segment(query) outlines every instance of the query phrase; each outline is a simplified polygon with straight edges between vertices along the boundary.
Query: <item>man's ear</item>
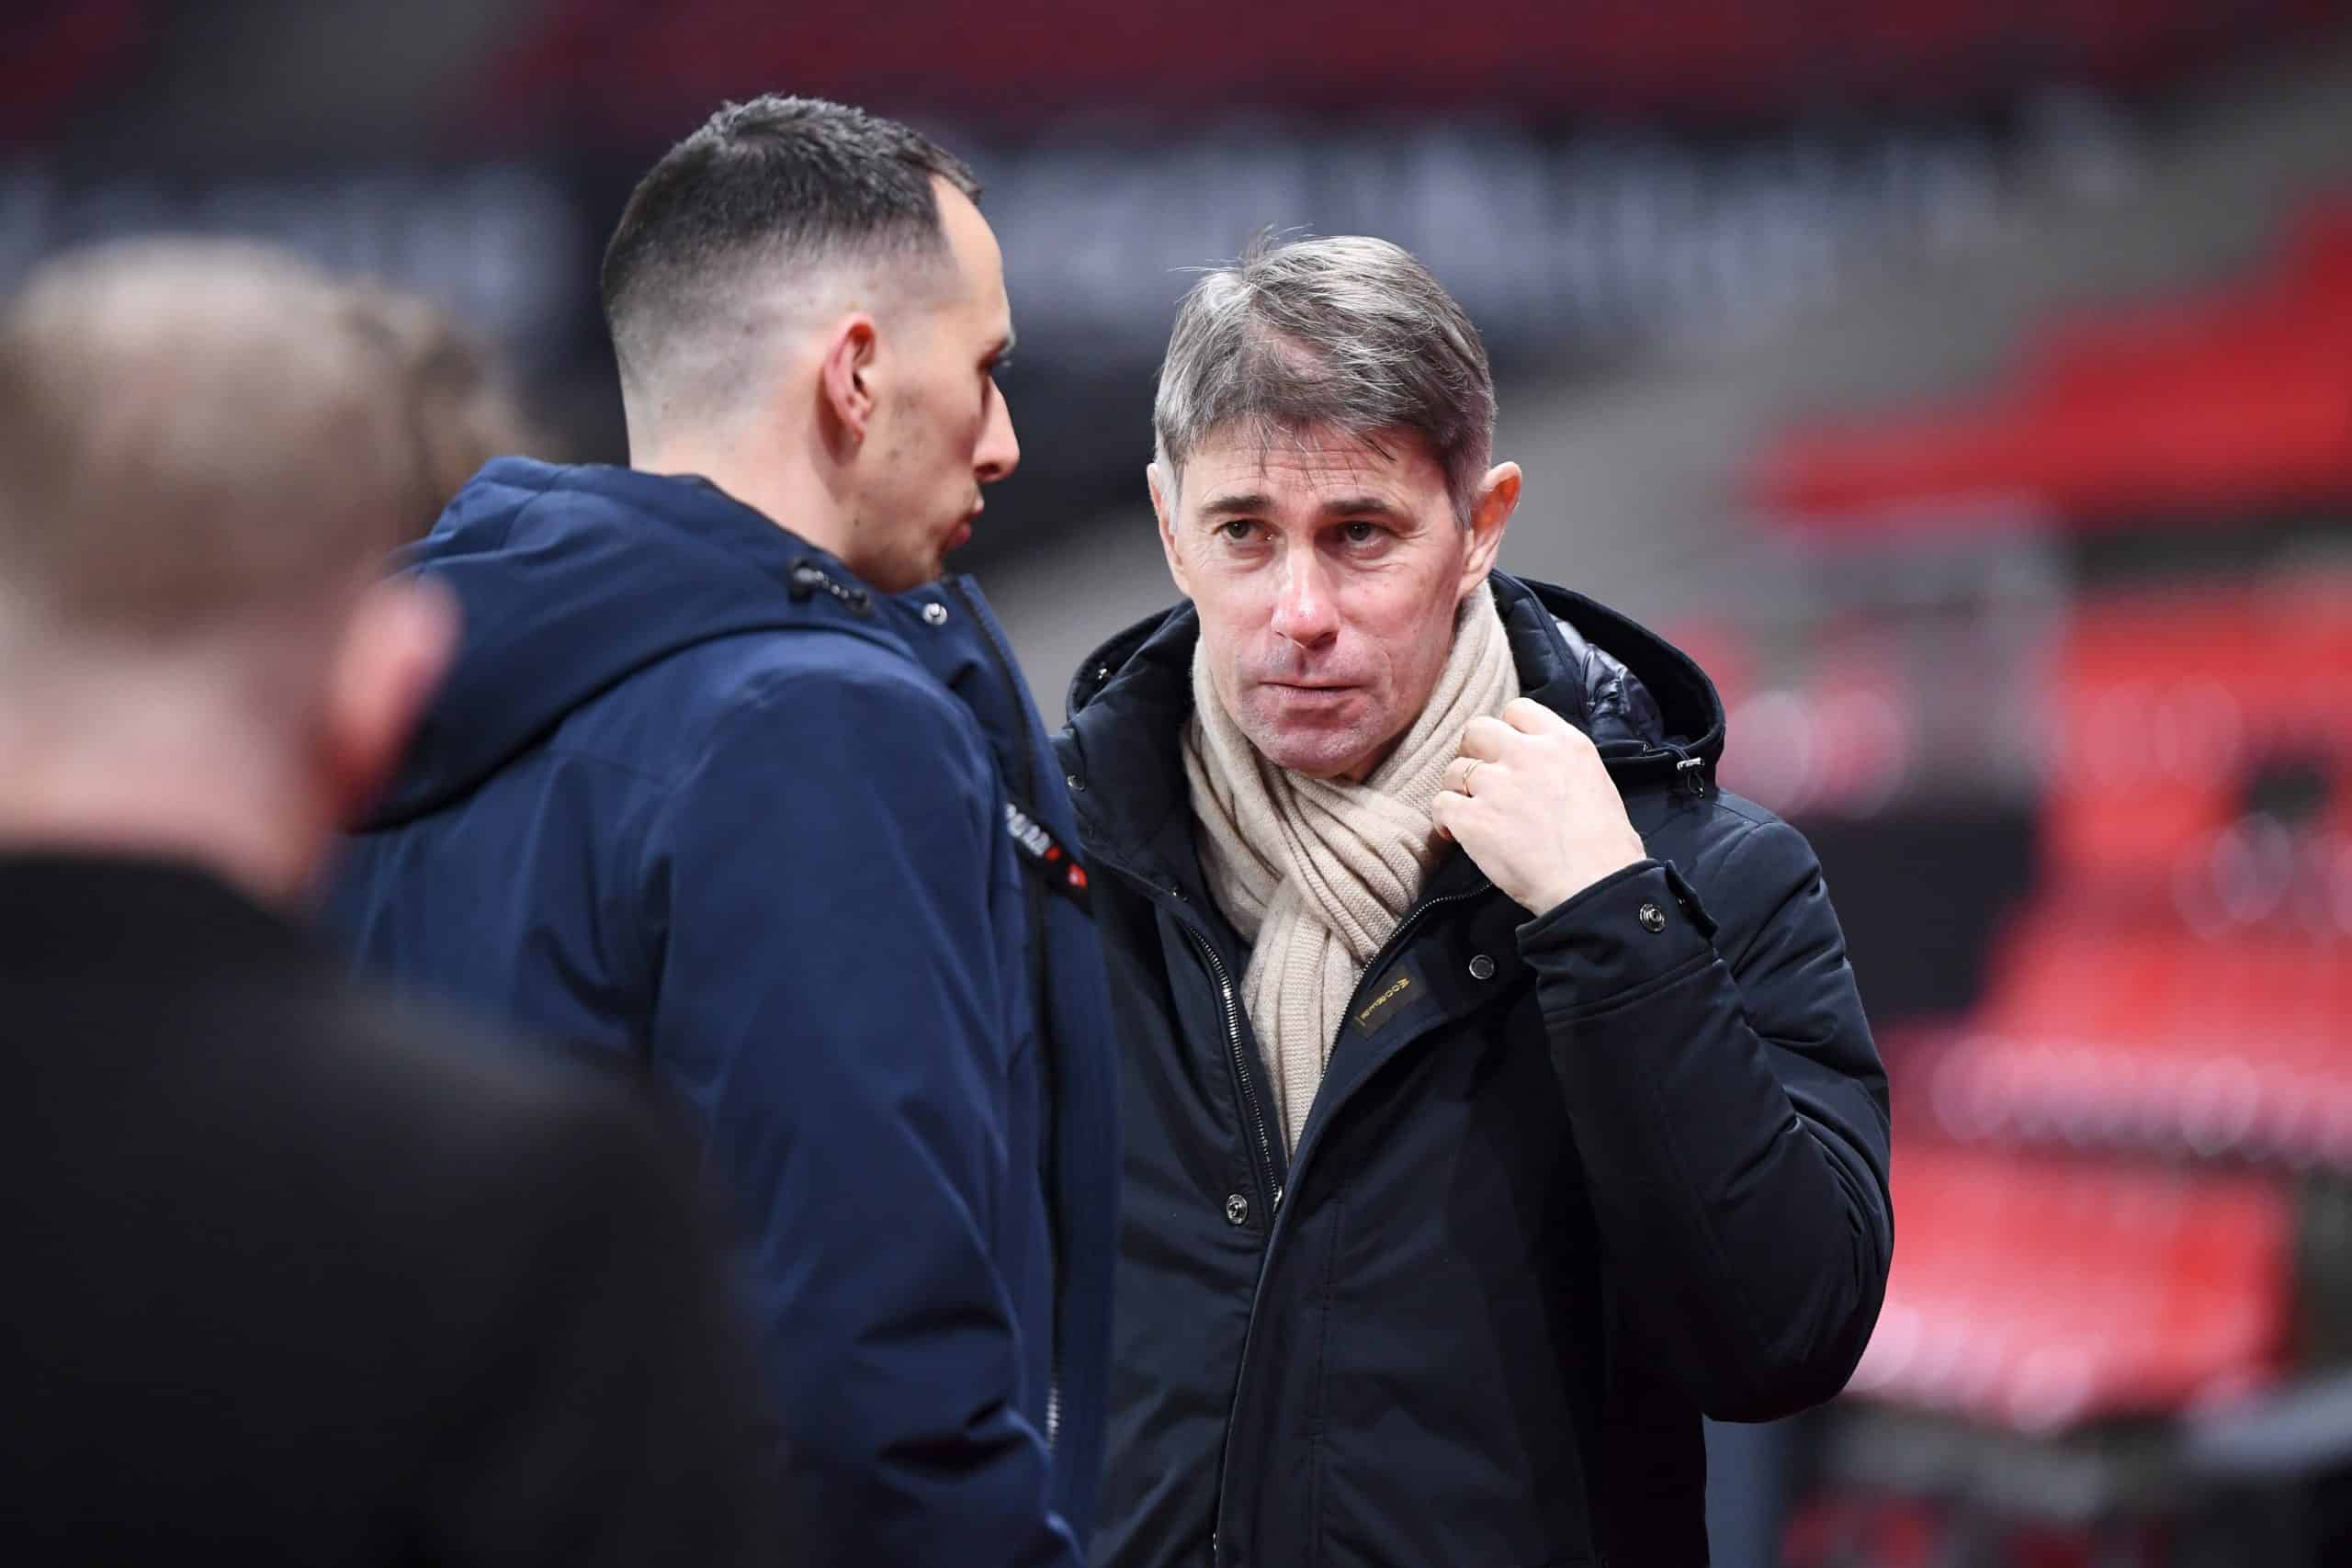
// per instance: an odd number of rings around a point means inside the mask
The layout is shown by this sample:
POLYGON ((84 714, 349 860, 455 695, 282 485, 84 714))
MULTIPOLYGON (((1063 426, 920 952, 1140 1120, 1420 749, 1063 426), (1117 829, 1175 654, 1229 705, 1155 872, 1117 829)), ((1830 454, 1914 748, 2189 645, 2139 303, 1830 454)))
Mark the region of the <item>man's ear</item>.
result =
POLYGON ((334 653, 318 764, 330 811, 343 823, 352 823, 394 774, 416 727, 455 656, 459 636, 459 613, 454 597, 440 582, 406 576, 375 583, 363 593, 334 653))
POLYGON ((1188 578, 1176 544, 1173 510, 1176 499, 1176 486, 1167 469, 1157 460, 1146 466, 1147 483, 1156 517, 1159 534, 1171 578, 1180 593, 1191 598, 1188 578))
POLYGON ((1457 597, 1464 596, 1485 582, 1493 567, 1506 530, 1519 502, 1522 483, 1521 471, 1516 463, 1505 462, 1489 468, 1474 497, 1468 522, 1469 546, 1464 562, 1457 597))
POLYGON ((820 388, 824 405, 835 424, 853 441, 862 442, 868 433, 877 404, 876 362, 879 341, 874 318, 860 310, 843 317, 828 333, 820 365, 820 388))

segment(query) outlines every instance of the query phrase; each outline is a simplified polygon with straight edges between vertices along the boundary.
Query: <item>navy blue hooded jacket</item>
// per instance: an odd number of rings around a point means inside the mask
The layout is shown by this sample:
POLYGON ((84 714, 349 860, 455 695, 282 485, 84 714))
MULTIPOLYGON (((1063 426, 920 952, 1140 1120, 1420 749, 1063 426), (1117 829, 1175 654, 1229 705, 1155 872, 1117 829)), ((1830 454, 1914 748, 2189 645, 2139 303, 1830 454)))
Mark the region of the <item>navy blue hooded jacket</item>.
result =
POLYGON ((703 481, 502 458, 473 479, 407 564, 455 590, 468 627, 458 661, 395 784, 339 868, 329 915, 366 966, 560 1040, 638 1056, 691 1109, 741 1224, 747 1297, 790 1460, 792 1511, 807 1562, 1064 1564, 1082 1562, 1100 1459, 1114 1225, 1115 1097, 1102 961, 1067 862, 1037 859, 1077 839, 1058 770, 992 619, 967 581, 882 598, 834 559, 703 481))

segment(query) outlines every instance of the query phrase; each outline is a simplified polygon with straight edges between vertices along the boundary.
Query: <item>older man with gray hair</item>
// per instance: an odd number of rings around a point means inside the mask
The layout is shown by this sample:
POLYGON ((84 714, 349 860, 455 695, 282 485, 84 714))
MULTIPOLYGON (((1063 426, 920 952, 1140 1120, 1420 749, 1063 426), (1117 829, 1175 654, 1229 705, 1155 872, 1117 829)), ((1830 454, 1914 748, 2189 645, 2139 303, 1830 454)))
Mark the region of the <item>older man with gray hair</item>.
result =
POLYGON ((1264 246, 1201 279, 1181 308, 1160 378, 1149 489, 1181 605, 1114 638, 1080 669, 1060 743, 1091 859, 1124 1044, 1127 1146, 1110 1459, 1096 1556, 1120 1568, 1705 1562, 1701 1416, 1763 1420, 1815 1404, 1841 1388, 1875 1322, 1891 1252, 1886 1086, 1815 858, 1799 832, 1713 784, 1724 712, 1704 673, 1659 637, 1581 596, 1493 570, 1523 483, 1515 464, 1490 464, 1495 393, 1477 331, 1420 263, 1385 241, 1345 237, 1264 246))

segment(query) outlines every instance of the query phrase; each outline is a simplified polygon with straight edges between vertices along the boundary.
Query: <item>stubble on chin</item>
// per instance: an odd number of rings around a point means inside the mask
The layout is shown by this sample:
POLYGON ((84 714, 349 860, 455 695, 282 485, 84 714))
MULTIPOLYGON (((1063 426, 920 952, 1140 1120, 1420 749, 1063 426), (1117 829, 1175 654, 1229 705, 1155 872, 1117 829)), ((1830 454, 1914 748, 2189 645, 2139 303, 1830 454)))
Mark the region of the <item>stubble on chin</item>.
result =
POLYGON ((1360 725, 1320 727, 1284 724, 1261 711, 1249 711, 1237 716, 1238 723, 1261 758, 1283 770, 1317 778, 1334 777, 1345 772, 1367 748, 1360 725))

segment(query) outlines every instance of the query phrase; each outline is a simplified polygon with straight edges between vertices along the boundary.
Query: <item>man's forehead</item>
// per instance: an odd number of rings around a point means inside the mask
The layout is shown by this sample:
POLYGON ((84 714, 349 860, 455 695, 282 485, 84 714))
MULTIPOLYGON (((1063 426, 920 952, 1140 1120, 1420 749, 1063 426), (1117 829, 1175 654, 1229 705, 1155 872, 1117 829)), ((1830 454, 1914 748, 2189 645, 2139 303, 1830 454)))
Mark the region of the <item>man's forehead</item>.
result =
POLYGON ((1211 432, 1186 458, 1182 481, 1191 499, 1208 505, 1221 493, 1241 490, 1320 496, 1337 492, 1373 492, 1402 501, 1432 488, 1442 491, 1445 477, 1426 440, 1408 431, 1362 436, 1327 428, 1295 430, 1232 426, 1211 432))

